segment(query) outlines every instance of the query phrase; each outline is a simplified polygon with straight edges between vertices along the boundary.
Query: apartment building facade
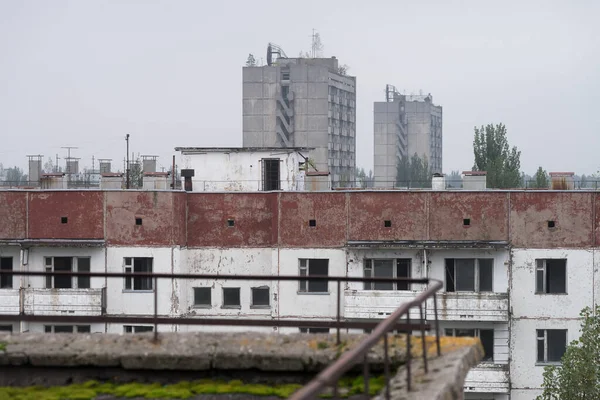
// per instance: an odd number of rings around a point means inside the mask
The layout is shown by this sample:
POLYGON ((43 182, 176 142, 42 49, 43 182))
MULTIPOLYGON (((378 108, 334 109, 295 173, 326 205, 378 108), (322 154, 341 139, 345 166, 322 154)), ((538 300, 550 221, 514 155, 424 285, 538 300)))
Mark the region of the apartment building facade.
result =
MULTIPOLYGON (((269 65, 243 67, 243 146, 252 148, 293 147, 313 147, 312 157, 318 171, 330 173, 333 182, 339 185, 349 185, 354 181, 356 162, 356 78, 341 72, 336 58, 293 58, 268 56, 269 65)), ((273 54, 270 46, 269 54, 273 54)))
MULTIPOLYGON (((0 322, 0 329, 16 332, 93 332, 132 333, 153 330, 152 324, 80 324, 18 322, 20 315, 85 315, 152 316, 155 293, 159 316, 296 319, 336 319, 337 284, 331 283, 266 282, 153 280, 140 278, 8 277, 2 270, 250 274, 285 275, 402 276, 433 278, 445 282, 436 302, 443 335, 479 336, 485 350, 485 360, 470 372, 465 383, 465 399, 532 399, 541 391, 543 366, 558 362, 567 343, 579 336, 579 310, 592 305, 598 288, 597 278, 600 218, 600 195, 592 191, 417 191, 253 192, 110 191, 67 191, 0 191, 0 315, 14 315, 14 322, 0 322)), ((342 317, 353 321, 383 319, 402 302, 414 297, 423 287, 351 283, 341 286, 342 317)), ((242 328, 175 325, 159 325, 159 331, 230 330, 242 328)), ((254 328, 279 333, 298 332, 298 328, 254 328)), ((434 306, 431 300, 425 309, 428 319, 432 319, 434 306)))

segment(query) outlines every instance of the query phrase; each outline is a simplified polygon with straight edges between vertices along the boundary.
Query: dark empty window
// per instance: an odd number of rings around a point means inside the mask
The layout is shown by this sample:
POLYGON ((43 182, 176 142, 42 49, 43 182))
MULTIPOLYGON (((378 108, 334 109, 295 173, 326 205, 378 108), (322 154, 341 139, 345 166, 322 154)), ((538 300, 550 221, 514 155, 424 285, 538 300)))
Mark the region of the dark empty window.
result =
POLYGON ((77 326, 76 327, 76 332, 79 333, 91 333, 91 326, 89 325, 79 325, 77 326))
POLYGON ((477 337, 480 339, 482 346, 484 350, 484 356, 482 361, 493 361, 494 337, 494 329, 474 329, 452 328, 448 328, 444 330, 446 336, 463 337, 477 337))
POLYGON ((389 228, 393 225, 392 224, 391 220, 385 220, 384 223, 384 227, 389 228))
POLYGON ((196 287, 198 288, 194 288, 194 305, 197 306, 206 306, 210 307, 212 305, 211 300, 211 294, 212 288, 208 287, 196 287))
POLYGON ((237 308, 241 307, 240 294, 240 288, 223 288, 223 307, 230 307, 237 308))
POLYGON ((146 333, 155 331, 153 326, 131 326, 125 325, 124 328, 124 332, 127 333, 146 333))
POLYGON ((265 191, 280 190, 280 159, 262 159, 262 178, 263 190, 265 191))
POLYGON ((463 225, 466 226, 470 226, 470 222, 471 222, 469 218, 465 218, 464 220, 463 218, 463 225))
POLYGON ((329 333, 329 328, 299 328, 300 332, 303 333, 319 334, 320 333, 329 333))
POLYGON ((67 224, 68 222, 68 218, 66 217, 61 217, 61 223, 63 224, 67 224))
MULTIPOLYGON (((125 274, 138 273, 152 273, 152 269, 153 259, 144 257, 134 258, 128 257, 124 259, 125 265, 125 274)), ((128 290, 140 291, 149 290, 153 290, 153 277, 125 277, 125 289, 128 290)))
POLYGON ((560 362, 562 357, 565 352, 567 344, 567 330, 546 329, 548 330, 537 330, 537 362, 560 362))
MULTIPOLYGON (((390 278, 410 278, 411 274, 411 259, 367 259, 364 263, 364 276, 367 277, 390 278)), ((410 286, 408 282, 365 282, 364 287, 365 290, 410 290, 410 286)))
POLYGON ((12 257, 2 257, 0 260, 0 288, 5 288, 12 289, 13 285, 13 276, 8 274, 4 274, 1 272, 9 271, 13 271, 13 261, 12 257))
POLYGON ((567 278, 566 271, 566 259, 538 259, 536 262, 536 293, 541 294, 566 293, 566 282, 567 278))
POLYGON ((76 326, 70 325, 44 325, 44 333, 91 333, 91 325, 80 325, 76 326))
POLYGON ((227 222, 227 226, 230 227, 234 227, 235 223, 236 222, 232 219, 228 219, 227 222))
MULTIPOLYGON (((45 257, 45 266, 46 272, 90 272, 90 263, 91 261, 89 257, 45 257)), ((51 276, 46 276, 46 288, 67 289, 75 288, 88 289, 90 288, 90 276, 79 276, 79 277, 68 274, 69 275, 51 276)))
POLYGON ((489 292, 493 291, 493 259, 446 259, 446 292, 462 291, 471 292, 489 292))
MULTIPOLYGON (((300 276, 328 276, 328 259, 299 259, 299 272, 300 276)), ((328 281, 324 280, 304 280, 299 282, 299 291, 303 292, 324 293, 328 292, 328 281)))
POLYGON ((13 331, 13 326, 11 325, 0 325, 0 332, 5 332, 12 333, 13 331))
MULTIPOLYGON (((90 272, 90 258, 77 258, 77 272, 90 272)), ((79 276, 75 279, 77 279, 77 288, 90 288, 90 276, 79 276)))
POLYGON ((316 227, 316 220, 314 219, 310 219, 309 222, 309 226, 312 227, 316 227))
POLYGON ((135 225, 142 225, 142 218, 135 218, 135 225))
POLYGON ((252 299, 252 306, 259 307, 268 307, 270 304, 269 298, 270 296, 268 287, 257 287, 251 289, 252 299))
POLYGON ((548 221, 547 222, 548 228, 554 228, 555 226, 555 221, 551 220, 550 220, 548 221))

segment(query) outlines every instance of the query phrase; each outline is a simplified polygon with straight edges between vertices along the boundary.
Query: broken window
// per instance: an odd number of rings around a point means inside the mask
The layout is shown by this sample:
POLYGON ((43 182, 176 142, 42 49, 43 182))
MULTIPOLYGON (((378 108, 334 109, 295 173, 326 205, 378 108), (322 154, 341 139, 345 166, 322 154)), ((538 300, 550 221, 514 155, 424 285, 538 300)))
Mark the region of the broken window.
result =
POLYGON ((210 307, 212 305, 211 298, 211 294, 212 288, 208 287, 195 287, 194 290, 194 306, 201 306, 206 307, 206 306, 210 307))
MULTIPOLYGON (((299 259, 299 276, 328 276, 328 259, 299 259)), ((299 292, 324 293, 328 293, 328 281, 324 280, 303 280, 299 282, 299 292)))
POLYGON ((473 329, 451 328, 446 328, 445 331, 445 336, 462 337, 477 337, 480 339, 482 346, 484 350, 484 356, 482 361, 486 361, 493 362, 494 336, 494 329, 473 329))
POLYGON ((549 329, 537 329, 537 362, 543 363, 546 362, 560 362, 562 357, 565 352, 567 343, 567 330, 549 329))
POLYGON ((44 325, 44 333, 91 333, 91 325, 79 325, 75 326, 71 325, 44 325))
POLYGON ((280 190, 280 159, 262 159, 262 182, 263 190, 266 191, 280 190))
POLYGON ((549 294, 566 293, 566 283, 567 279, 566 272, 566 259, 538 259, 536 262, 536 293, 541 294, 549 294))
MULTIPOLYGON (((90 272, 90 257, 45 257, 45 268, 46 272, 90 272)), ((90 276, 79 276, 79 277, 68 274, 69 275, 52 276, 50 275, 46 276, 46 288, 65 289, 77 288, 84 289, 90 289, 90 276)))
POLYGON ((251 305, 254 307, 270 307, 270 298, 269 287, 263 286, 265 287, 256 287, 251 289, 252 301, 251 305))
POLYGON ((240 293, 240 288, 223 288, 223 307, 227 308, 228 307, 237 308, 241 308, 240 293))
MULTIPOLYGON (((366 259, 364 263, 364 277, 395 278, 410 278, 411 274, 411 259, 366 259)), ((407 282, 365 282, 364 287, 365 290, 410 290, 410 284, 407 282)))
MULTIPOLYGON (((126 257, 124 260, 125 267, 124 268, 126 274, 139 273, 153 273, 152 269, 153 259, 146 257, 135 257, 137 258, 126 257)), ((144 277, 134 276, 132 277, 125 277, 125 290, 142 291, 146 291, 153 290, 153 277, 144 277)))
POLYGON ((300 332, 303 333, 309 333, 313 334, 324 333, 329 333, 329 328, 299 328, 300 332))
POLYGON ((0 288, 5 288, 12 289, 13 285, 13 275, 4 274, 1 272, 6 271, 13 271, 13 261, 12 257, 2 257, 0 260, 0 288))
POLYGON ((489 292, 493 291, 493 259, 446 259, 446 292, 453 292, 462 291, 471 292, 489 292))
POLYGON ((155 331, 153 326, 135 326, 125 325, 124 328, 124 332, 127 333, 146 333, 155 331))

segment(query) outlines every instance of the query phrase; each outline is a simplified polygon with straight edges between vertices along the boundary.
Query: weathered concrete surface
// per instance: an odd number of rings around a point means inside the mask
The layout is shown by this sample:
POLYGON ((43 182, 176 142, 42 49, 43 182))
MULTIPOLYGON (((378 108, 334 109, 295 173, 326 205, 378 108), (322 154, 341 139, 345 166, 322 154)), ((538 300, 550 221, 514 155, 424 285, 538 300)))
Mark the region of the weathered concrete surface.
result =
POLYGON ((27 211, 27 199, 28 193, 24 192, 2 191, 4 192, 0 192, 0 221, 3 221, 0 225, 0 239, 22 239, 26 237, 27 211))
MULTIPOLYGON (((464 340, 456 342, 454 346, 446 346, 441 357, 428 360, 428 373, 424 373, 424 365, 422 359, 416 360, 411 363, 411 392, 407 391, 406 382, 406 366, 400 367, 391 381, 390 392, 390 398, 394 400, 419 400, 423 399, 434 400, 463 400, 463 387, 467 374, 471 368, 477 365, 484 355, 483 349, 477 338, 459 338, 464 340)), ((373 400, 385 400, 385 389, 373 400)))

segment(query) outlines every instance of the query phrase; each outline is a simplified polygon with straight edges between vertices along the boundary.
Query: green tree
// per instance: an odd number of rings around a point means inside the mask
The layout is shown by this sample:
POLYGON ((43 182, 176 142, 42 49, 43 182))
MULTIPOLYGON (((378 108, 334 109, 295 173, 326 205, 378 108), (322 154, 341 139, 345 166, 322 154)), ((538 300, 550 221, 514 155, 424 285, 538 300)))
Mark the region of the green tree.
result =
POLYGON ((432 171, 426 157, 421 158, 416 152, 410 159, 407 157, 402 157, 400 161, 397 165, 396 185, 401 187, 426 188, 431 188, 431 181, 432 171))
POLYGON ((534 181, 532 187, 541 189, 544 188, 548 188, 550 184, 549 177, 546 171, 540 166, 536 172, 535 176, 534 177, 534 181))
POLYGON ((536 400, 591 400, 600 399, 600 306, 596 305, 594 311, 589 307, 584 308, 579 315, 582 319, 580 331, 581 335, 579 339, 571 342, 562 357, 560 366, 548 366, 544 368, 542 390, 542 395, 538 396, 536 400))
POLYGON ((12 184, 26 184, 28 181, 28 176, 19 167, 15 166, 16 167, 8 168, 6 170, 6 181, 11 183, 12 184))
POLYGON ((474 127, 475 132, 473 144, 475 161, 473 171, 487 171, 487 186, 491 188, 512 188, 519 187, 521 179, 520 168, 520 151, 515 147, 509 148, 506 132, 506 127, 502 124, 495 125, 489 124, 480 128, 474 127))
POLYGON ((257 65, 256 60, 253 54, 250 53, 248 56, 246 63, 246 66, 249 67, 253 67, 257 65))

